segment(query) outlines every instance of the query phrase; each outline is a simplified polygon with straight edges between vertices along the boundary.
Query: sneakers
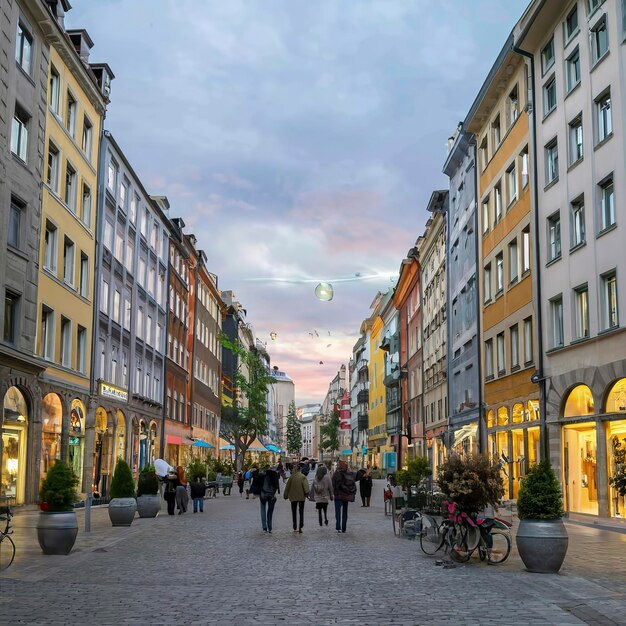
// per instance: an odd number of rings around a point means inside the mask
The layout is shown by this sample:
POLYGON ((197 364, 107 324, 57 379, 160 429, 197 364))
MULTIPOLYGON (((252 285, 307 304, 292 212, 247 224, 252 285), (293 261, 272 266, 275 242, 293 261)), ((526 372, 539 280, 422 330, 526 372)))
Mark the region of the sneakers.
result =
POLYGON ((324 523, 325 523, 326 526, 328 526, 328 520, 326 519, 324 523))
POLYGON ((336 529, 336 532, 340 534, 343 532, 339 529, 336 529))
POLYGON ((299 534, 302 534, 303 532, 304 531, 300 528, 298 531, 299 534))

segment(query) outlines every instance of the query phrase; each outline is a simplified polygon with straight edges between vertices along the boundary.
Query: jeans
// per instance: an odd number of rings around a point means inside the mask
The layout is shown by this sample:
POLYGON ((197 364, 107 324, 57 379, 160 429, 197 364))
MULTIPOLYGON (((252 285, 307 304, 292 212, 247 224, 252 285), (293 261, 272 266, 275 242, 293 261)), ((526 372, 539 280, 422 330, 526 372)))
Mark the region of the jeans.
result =
POLYGON ((260 507, 261 521, 263 530, 268 530, 270 533, 272 530, 272 523, 273 513, 276 501, 276 498, 267 499, 260 497, 259 499, 260 503, 260 507))
POLYGON ((293 524, 293 529, 295 530, 303 528, 303 523, 304 507, 305 501, 292 501, 291 505, 293 524), (297 521, 296 516, 297 508, 299 511, 299 520, 300 518, 299 528, 297 525, 297 521))
POLYGON ((345 533, 346 531, 348 515, 348 507, 349 501, 345 500, 341 500, 335 499, 335 508, 336 530, 338 531, 340 530, 345 533))
POLYGON ((201 497, 194 497, 193 500, 193 510, 195 514, 198 510, 199 509, 201 513, 202 511, 203 513, 203 498, 201 497))

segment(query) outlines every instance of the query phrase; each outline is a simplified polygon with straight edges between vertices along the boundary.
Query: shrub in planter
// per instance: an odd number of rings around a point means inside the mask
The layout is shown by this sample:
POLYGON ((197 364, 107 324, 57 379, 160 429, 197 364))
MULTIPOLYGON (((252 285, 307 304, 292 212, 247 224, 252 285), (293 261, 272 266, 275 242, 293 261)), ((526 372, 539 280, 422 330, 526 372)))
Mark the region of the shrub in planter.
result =
POLYGON ((446 495, 448 499, 455 502, 461 510, 469 514, 475 514, 481 512, 489 505, 496 507, 504 495, 504 488, 498 465, 494 463, 485 455, 471 455, 463 457, 456 455, 451 455, 444 463, 439 466, 438 483, 441 491, 446 495))
POLYGON ((206 480, 207 472, 207 466, 199 459, 193 459, 187 468, 186 473, 187 478, 189 482, 195 482, 198 477, 206 480))
POLYGON ((550 463, 546 460, 531 468, 521 483, 517 503, 518 515, 520 522, 516 538, 518 551, 528 571, 543 573, 558 573, 566 554, 568 545, 568 536, 561 519, 563 512, 561 486, 551 467, 550 463))
POLYGON ((137 489, 137 511, 142 518, 149 517, 156 517, 160 509, 159 482, 158 478, 152 466, 147 466, 141 470, 138 480, 137 489))
POLYGON ((396 472, 396 483, 407 490, 412 486, 419 486, 422 480, 426 477, 431 475, 432 473, 428 459, 424 457, 417 457, 408 461, 406 470, 403 469, 396 472))
POLYGON ((130 526, 133 520, 137 507, 136 501, 134 497, 135 493, 135 485, 131 470, 127 463, 120 457, 117 462, 111 483, 110 491, 111 499, 109 503, 109 516, 113 526, 130 526))
POLYGON ((39 496, 41 512, 37 524, 37 530, 38 540, 44 554, 68 554, 74 545, 78 531, 77 521, 73 506, 77 499, 76 491, 79 481, 72 468, 65 462, 57 461, 49 470, 41 485, 39 496))

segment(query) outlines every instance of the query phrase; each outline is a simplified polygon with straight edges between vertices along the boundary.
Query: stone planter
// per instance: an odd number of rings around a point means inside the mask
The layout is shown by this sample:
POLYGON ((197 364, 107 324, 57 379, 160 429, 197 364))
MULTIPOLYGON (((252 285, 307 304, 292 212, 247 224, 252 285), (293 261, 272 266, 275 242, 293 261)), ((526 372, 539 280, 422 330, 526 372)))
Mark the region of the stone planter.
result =
POLYGON ((157 516, 160 510, 161 504, 161 499, 159 494, 144 494, 136 498, 137 510, 140 518, 153 518, 157 516))
POLYGON ((130 526, 134 518, 137 508, 137 504, 135 498, 114 498, 109 503, 109 509, 108 507, 109 516, 113 526, 130 526))
POLYGON ((78 529, 77 519, 74 510, 62 512, 40 512, 37 524, 37 535, 40 546, 44 554, 53 555, 66 555, 70 553, 77 537, 78 529))
POLYGON ((562 566, 568 547, 568 535, 562 520, 542 520, 522 519, 517 532, 516 541, 517 549, 527 571, 537 573, 557 573, 562 566))

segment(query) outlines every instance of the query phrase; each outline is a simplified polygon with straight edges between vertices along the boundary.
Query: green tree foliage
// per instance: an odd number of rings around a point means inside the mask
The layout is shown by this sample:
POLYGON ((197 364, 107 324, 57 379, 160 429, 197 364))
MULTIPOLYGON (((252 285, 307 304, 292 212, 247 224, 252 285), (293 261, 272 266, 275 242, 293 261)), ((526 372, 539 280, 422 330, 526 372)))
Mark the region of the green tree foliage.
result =
POLYGON ((561 487, 549 461, 545 460, 531 468, 521 482, 517 503, 518 515, 519 519, 529 519, 552 520, 558 519, 563 515, 563 511, 561 487))
POLYGON ((110 488, 110 494, 111 498, 133 498, 135 495, 135 486, 133 477, 129 465, 121 457, 117 460, 110 488))
POLYGON ((186 475, 189 481, 193 482, 199 477, 206 480, 207 472, 207 467, 199 458, 194 458, 187 467, 186 471, 186 475))
POLYGON ((223 333, 220 337, 221 344, 234 355, 237 365, 234 375, 234 385, 237 392, 233 406, 223 406, 221 414, 222 422, 220 433, 222 437, 235 446, 236 467, 243 468, 245 454, 256 437, 267 434, 268 429, 267 396, 272 379, 260 354, 255 349, 247 350, 238 340, 232 341, 223 333))
POLYGON ((302 446, 302 441, 301 428, 296 416, 296 406, 294 401, 290 403, 287 419, 287 443, 286 441, 287 452, 291 455, 298 455, 302 446))
POLYGON ((141 471, 138 478, 137 491, 137 497, 144 495, 154 495, 158 493, 159 489, 159 482, 153 466, 146 466, 141 471))
POLYGON ((72 510, 77 498, 76 490, 79 483, 79 479, 75 474, 71 466, 62 461, 56 461, 49 470, 41 485, 39 496, 40 503, 47 505, 45 510, 52 512, 59 512, 72 510))
POLYGON ((325 424, 320 427, 320 450, 325 451, 329 451, 331 454, 331 460, 334 456, 334 454, 339 448, 340 417, 338 408, 334 408, 325 424))
POLYGON ((407 490, 410 486, 419 486, 423 478, 432 474, 429 461, 426 457, 417 457, 408 461, 406 470, 398 470, 396 474, 396 482, 407 490))

